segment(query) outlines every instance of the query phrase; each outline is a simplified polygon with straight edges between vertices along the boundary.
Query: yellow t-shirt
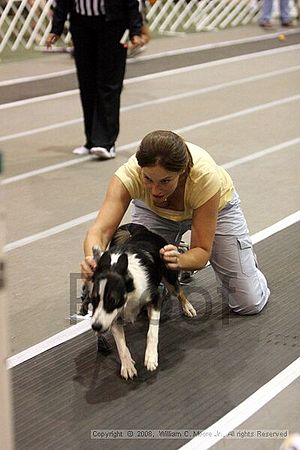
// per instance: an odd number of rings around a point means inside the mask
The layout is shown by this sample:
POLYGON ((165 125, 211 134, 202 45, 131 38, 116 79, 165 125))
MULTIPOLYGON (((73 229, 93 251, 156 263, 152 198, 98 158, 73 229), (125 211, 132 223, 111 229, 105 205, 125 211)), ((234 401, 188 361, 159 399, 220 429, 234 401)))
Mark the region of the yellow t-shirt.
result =
POLYGON ((184 204, 184 211, 176 211, 155 206, 148 192, 145 188, 142 180, 141 167, 139 166, 135 155, 131 156, 128 161, 117 170, 115 174, 121 181, 128 191, 132 199, 142 200, 157 214, 162 217, 175 221, 181 221, 187 219, 191 219, 194 210, 201 206, 216 194, 220 188, 221 193, 219 206, 219 210, 223 209, 231 199, 234 188, 232 180, 226 170, 216 164, 212 157, 203 149, 196 145, 186 142, 193 160, 193 165, 187 178, 185 187, 184 204))

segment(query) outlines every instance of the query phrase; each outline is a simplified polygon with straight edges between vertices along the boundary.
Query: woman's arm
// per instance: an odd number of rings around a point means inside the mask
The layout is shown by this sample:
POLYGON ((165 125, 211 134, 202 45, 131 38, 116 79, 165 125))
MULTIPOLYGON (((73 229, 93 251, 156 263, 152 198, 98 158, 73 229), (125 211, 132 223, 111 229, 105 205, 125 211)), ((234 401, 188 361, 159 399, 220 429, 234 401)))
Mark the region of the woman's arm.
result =
POLYGON ((220 198, 220 191, 219 191, 203 205, 195 210, 194 211, 192 219, 191 238, 191 249, 185 253, 179 254, 177 248, 173 245, 169 244, 162 249, 161 253, 165 262, 170 269, 179 270, 197 270, 205 267, 210 257, 217 223, 218 209, 220 198))
POLYGON ((84 247, 85 259, 82 261, 81 266, 83 277, 89 279, 92 275, 95 264, 92 257, 93 254, 92 249, 93 246, 99 246, 102 251, 106 249, 114 233, 121 221, 129 205, 131 198, 127 190, 117 176, 113 176, 107 190, 105 198, 95 221, 89 229, 84 242, 84 247))

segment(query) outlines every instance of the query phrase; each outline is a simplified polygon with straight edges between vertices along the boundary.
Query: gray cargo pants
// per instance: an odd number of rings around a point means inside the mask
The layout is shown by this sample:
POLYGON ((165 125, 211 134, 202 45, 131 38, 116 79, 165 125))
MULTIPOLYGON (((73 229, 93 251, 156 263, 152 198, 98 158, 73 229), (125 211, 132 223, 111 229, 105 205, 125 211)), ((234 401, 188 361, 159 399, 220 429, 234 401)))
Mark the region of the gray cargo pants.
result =
MULTIPOLYGON (((270 292, 268 288, 266 279, 262 272, 257 268, 256 257, 254 253, 249 232, 244 215, 240 207, 240 200, 238 195, 235 191, 230 203, 218 213, 217 225, 210 262, 220 286, 222 294, 232 311, 243 315, 259 313, 267 303, 270 292)), ((144 202, 133 200, 132 222, 144 225, 152 231, 164 237, 170 243, 178 245, 184 233, 191 229, 191 220, 173 221, 161 217, 154 213, 144 202)))

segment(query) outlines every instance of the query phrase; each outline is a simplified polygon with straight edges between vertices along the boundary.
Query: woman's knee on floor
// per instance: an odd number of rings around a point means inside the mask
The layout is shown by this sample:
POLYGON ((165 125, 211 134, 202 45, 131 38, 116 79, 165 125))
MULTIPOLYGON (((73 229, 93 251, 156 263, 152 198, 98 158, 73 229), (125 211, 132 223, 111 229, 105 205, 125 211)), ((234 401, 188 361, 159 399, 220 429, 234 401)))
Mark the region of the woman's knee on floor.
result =
POLYGON ((229 306, 232 311, 240 315, 254 315, 260 313, 264 307, 268 300, 261 296, 261 298, 247 294, 245 295, 238 295, 236 299, 229 295, 229 306))
POLYGON ((252 315, 260 313, 266 304, 268 300, 270 292, 267 286, 266 280, 262 273, 258 271, 257 276, 242 280, 232 280, 232 284, 231 287, 225 290, 227 297, 229 308, 234 312, 241 315, 252 315))
POLYGON ((269 292, 266 279, 262 273, 257 267, 256 259, 249 234, 237 237, 233 236, 217 236, 211 262, 218 280, 220 283, 224 302, 225 300, 231 310, 239 314, 244 315, 258 314, 263 308, 267 302, 269 296, 269 292))

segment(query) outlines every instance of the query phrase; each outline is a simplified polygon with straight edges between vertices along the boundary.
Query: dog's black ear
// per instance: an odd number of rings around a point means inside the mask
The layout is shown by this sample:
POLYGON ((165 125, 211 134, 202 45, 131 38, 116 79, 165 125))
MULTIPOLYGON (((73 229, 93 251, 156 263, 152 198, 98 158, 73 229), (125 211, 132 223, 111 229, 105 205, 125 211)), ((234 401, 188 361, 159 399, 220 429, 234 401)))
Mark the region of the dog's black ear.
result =
POLYGON ((105 253, 102 253, 101 257, 98 263, 98 266, 101 272, 109 270, 111 266, 111 257, 109 253, 107 252, 103 252, 105 253))
POLYGON ((101 250, 99 246, 94 245, 92 248, 93 254, 93 258, 97 264, 98 264, 98 263, 100 259, 102 254, 101 250))
POLYGON ((120 255, 116 264, 115 269, 119 274, 124 276, 127 274, 128 266, 128 257, 126 253, 124 253, 120 255))

